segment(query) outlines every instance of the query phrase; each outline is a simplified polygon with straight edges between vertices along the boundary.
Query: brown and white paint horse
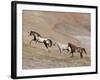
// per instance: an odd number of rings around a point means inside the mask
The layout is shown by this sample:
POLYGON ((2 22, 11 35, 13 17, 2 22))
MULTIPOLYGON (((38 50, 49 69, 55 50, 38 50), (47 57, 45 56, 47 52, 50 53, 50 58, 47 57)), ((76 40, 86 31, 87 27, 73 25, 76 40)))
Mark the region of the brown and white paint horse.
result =
POLYGON ((31 45, 32 41, 40 43, 43 43, 44 44, 46 48, 48 48, 52 46, 52 40, 47 38, 42 37, 40 34, 34 31, 29 31, 31 32, 27 32, 30 34, 28 35, 33 37, 30 42, 31 45))

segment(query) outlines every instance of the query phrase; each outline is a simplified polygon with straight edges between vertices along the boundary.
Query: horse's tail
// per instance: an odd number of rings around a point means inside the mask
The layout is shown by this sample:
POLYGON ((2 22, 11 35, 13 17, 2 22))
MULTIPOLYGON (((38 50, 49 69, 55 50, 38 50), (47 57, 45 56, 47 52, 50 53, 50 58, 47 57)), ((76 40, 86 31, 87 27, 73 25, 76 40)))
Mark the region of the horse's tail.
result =
POLYGON ((44 41, 43 41, 46 48, 48 48, 48 47, 45 39, 44 41))
POLYGON ((84 49, 86 48, 82 48, 85 53, 86 54, 87 54, 86 50, 84 49))
POLYGON ((53 46, 52 45, 52 40, 50 39, 48 39, 50 43, 49 47, 53 46))

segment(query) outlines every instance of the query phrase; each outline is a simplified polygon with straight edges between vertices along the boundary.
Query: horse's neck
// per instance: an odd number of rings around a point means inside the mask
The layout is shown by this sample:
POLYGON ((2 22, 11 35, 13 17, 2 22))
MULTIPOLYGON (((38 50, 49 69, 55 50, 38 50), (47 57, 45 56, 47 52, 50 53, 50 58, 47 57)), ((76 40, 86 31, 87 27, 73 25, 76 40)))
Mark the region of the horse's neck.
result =
POLYGON ((35 37, 37 37, 35 34, 31 34, 35 37))
POLYGON ((45 39, 41 37, 37 37, 39 38, 38 39, 43 40, 45 39))

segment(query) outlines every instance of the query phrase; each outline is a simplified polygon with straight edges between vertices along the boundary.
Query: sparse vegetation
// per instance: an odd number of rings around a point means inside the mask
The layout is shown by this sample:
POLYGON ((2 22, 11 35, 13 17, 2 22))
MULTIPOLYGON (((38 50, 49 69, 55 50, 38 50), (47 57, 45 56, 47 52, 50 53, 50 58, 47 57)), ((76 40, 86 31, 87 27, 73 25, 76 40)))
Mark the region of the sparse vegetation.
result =
POLYGON ((22 33, 23 40, 22 53, 22 68, 25 69, 37 69, 50 68, 54 68, 71 67, 91 66, 91 62, 90 45, 91 47, 90 42, 91 42, 90 37, 90 14, 82 13, 73 13, 51 12, 32 11, 23 10, 22 17, 23 20, 22 21, 23 30, 22 33), (28 37, 28 31, 29 31, 32 30, 36 31, 41 34, 45 37, 47 37, 53 40, 58 41, 65 44, 65 43, 70 42, 75 44, 76 45, 81 46, 85 48, 87 52, 87 56, 86 54, 83 54, 84 57, 81 59, 79 54, 77 52, 72 59, 70 56, 72 56, 71 55, 65 52, 62 54, 60 54, 58 48, 52 47, 49 52, 46 49, 43 44, 39 43, 34 43, 33 41, 32 45, 29 45, 29 41, 30 41, 32 37, 28 37))

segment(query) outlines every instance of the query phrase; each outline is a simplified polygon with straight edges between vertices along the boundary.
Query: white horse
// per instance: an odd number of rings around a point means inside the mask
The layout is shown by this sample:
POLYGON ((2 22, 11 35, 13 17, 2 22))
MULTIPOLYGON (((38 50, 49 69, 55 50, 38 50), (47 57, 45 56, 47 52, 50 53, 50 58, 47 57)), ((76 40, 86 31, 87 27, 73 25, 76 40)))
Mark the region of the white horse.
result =
POLYGON ((69 45, 67 44, 63 44, 59 42, 55 42, 53 45, 53 46, 57 46, 61 54, 64 50, 65 51, 70 52, 71 48, 67 46, 69 45))

